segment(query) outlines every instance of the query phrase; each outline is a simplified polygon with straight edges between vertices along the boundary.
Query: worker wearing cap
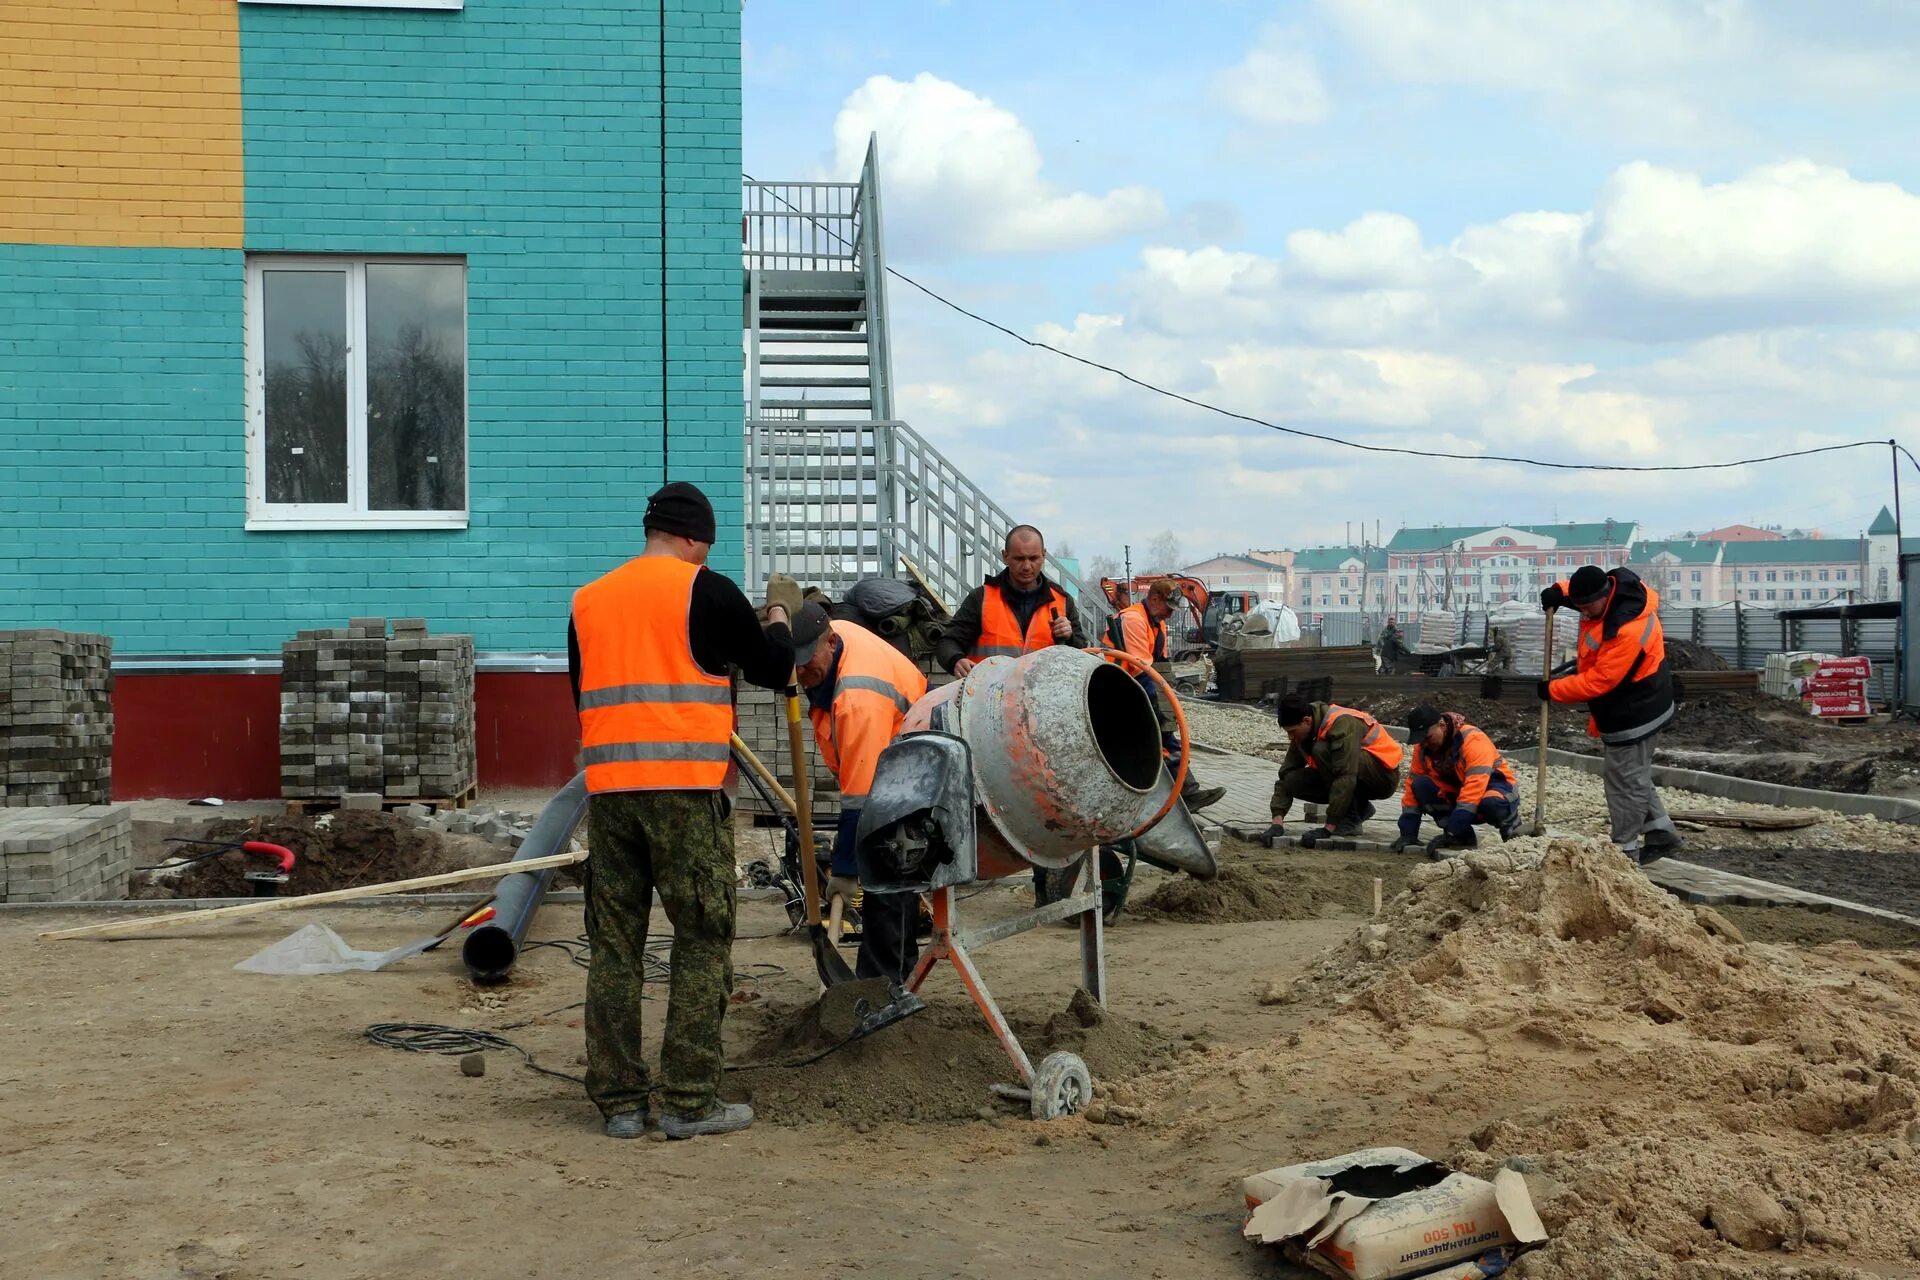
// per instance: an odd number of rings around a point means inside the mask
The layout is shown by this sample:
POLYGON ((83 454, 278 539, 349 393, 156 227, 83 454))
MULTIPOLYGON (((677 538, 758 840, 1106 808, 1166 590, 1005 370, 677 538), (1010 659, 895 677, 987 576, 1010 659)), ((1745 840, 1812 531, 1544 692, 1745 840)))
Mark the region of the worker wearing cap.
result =
POLYGON ((978 661, 991 656, 1017 656, 1056 644, 1085 648, 1088 642, 1080 630, 1078 612, 1071 596, 1044 576, 1046 552, 1041 532, 1029 524, 1013 528, 1004 540, 1002 557, 1005 568, 966 596, 936 644, 935 658, 941 667, 957 677, 964 677, 978 661))
MULTIPOLYGON (((1162 578, 1152 583, 1144 599, 1127 606, 1107 620, 1107 643, 1137 660, 1139 666, 1134 673, 1154 707, 1169 768, 1178 770, 1183 745, 1177 736, 1177 722, 1146 667, 1164 667, 1167 660, 1167 621, 1175 611, 1173 600, 1179 588, 1171 579, 1162 578)), ((1182 799, 1190 810, 1198 810, 1219 801, 1225 794, 1224 786, 1202 787, 1190 767, 1182 785, 1182 799)))
MULTIPOLYGON (((810 602, 801 607, 793 626, 796 677, 808 696, 816 746, 840 785, 841 807, 832 853, 832 874, 827 896, 851 900, 857 887, 856 831, 881 752, 893 741, 910 706, 927 692, 926 676, 893 646, 854 621, 831 621, 822 604, 810 602)), ((863 902, 856 976, 905 982, 916 961, 917 893, 879 894, 869 891, 863 902)))
POLYGON ((724 1063, 720 1031, 731 992, 736 867, 729 795, 734 714, 729 667, 760 688, 783 688, 793 667, 789 617, 800 605, 792 579, 770 579, 764 630, 753 606, 733 581, 704 567, 717 533, 712 506, 692 484, 674 481, 651 496, 644 517, 643 553, 575 592, 569 627, 570 674, 578 713, 589 803, 586 924, 591 950, 585 1002, 586 1090, 604 1116, 607 1136, 632 1139, 645 1133, 651 1083, 640 1037, 648 922, 656 889, 673 930, 670 991, 661 1056, 662 1130, 670 1139, 729 1132, 751 1124, 752 1108, 718 1099, 724 1063))
POLYGON ((1418 842, 1422 816, 1431 816, 1442 829, 1426 846, 1428 857, 1441 857, 1448 851, 1477 847, 1475 824, 1492 825, 1506 841, 1519 833, 1516 773, 1485 732, 1466 722, 1464 715, 1419 705, 1408 716, 1411 761, 1402 800, 1398 836, 1391 848, 1398 853, 1418 842))
POLYGON ((1327 819, 1322 827, 1307 829, 1299 843, 1310 848, 1323 838, 1358 835, 1362 823, 1376 813, 1372 801, 1388 799, 1397 787, 1403 748, 1376 719, 1365 712, 1289 693, 1280 700, 1277 718, 1291 745, 1279 769, 1271 803, 1272 823, 1260 841, 1271 848, 1284 837, 1284 821, 1295 799, 1327 805, 1327 819))
POLYGON ((1588 704, 1590 734, 1600 739, 1604 764, 1603 784, 1608 806, 1612 840, 1622 853, 1640 863, 1652 862, 1679 849, 1682 842, 1653 784, 1653 741, 1675 711, 1674 685, 1667 665, 1658 593, 1623 566, 1609 571, 1588 564, 1540 593, 1543 608, 1573 607, 1580 613, 1575 674, 1537 682, 1536 695, 1543 701, 1588 704))

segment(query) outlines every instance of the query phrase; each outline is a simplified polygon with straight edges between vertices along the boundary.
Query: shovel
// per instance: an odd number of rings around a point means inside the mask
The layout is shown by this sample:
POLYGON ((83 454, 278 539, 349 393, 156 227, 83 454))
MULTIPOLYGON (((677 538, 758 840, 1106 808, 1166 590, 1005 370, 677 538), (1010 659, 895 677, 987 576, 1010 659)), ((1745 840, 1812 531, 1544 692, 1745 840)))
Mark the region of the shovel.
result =
MULTIPOLYGON (((1530 834, 1534 836, 1546 835, 1545 808, 1548 773, 1548 747, 1551 700, 1541 702, 1538 744, 1538 763, 1533 822, 1530 834)), ((1553 640, 1555 608, 1550 607, 1545 610, 1545 623, 1543 645, 1543 679, 1551 681, 1553 673, 1553 640)))
POLYGON ((819 871, 814 844, 810 780, 802 733, 798 687, 791 684, 785 690, 788 737, 796 829, 800 847, 802 888, 809 935, 817 971, 824 986, 831 987, 854 981, 854 974, 833 943, 821 918, 821 886, 818 881, 819 871))

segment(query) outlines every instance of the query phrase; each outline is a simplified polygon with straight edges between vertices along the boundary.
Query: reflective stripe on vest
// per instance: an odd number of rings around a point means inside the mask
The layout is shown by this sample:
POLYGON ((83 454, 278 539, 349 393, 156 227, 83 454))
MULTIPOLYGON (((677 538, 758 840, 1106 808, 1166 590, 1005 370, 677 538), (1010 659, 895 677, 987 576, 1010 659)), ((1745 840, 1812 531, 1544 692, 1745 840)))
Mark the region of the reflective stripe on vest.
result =
POLYGON ((896 736, 907 711, 926 691, 925 675, 894 647, 854 622, 836 621, 830 624, 842 643, 831 708, 810 707, 809 714, 821 758, 839 782, 843 808, 859 808, 864 804, 871 787, 879 753, 896 736), (841 751, 843 741, 858 743, 857 750, 841 751), (854 734, 855 722, 866 732, 854 734))
POLYGON ((1059 589, 1049 585, 1050 599, 1035 610, 1024 633, 1019 628, 1017 618, 997 584, 989 582, 983 587, 980 634, 967 656, 975 661, 994 656, 1017 657, 1024 653, 1048 647, 1054 643, 1051 625, 1053 613, 1065 616, 1066 597, 1059 589))
POLYGON ((702 670, 692 656, 689 628, 691 593, 700 567, 667 556, 641 556, 575 592, 572 619, 581 651, 579 714, 583 762, 590 793, 635 790, 712 790, 724 787, 730 760, 729 742, 734 725, 730 680, 702 670))
MULTIPOLYGON (((1333 704, 1327 704, 1326 715, 1316 739, 1324 742, 1338 719, 1351 716, 1361 719, 1368 727, 1362 737, 1362 747, 1389 770, 1397 770, 1403 758, 1401 744, 1395 739, 1371 716, 1367 713, 1333 704)), ((1310 767, 1318 767, 1308 752, 1307 757, 1310 767)))

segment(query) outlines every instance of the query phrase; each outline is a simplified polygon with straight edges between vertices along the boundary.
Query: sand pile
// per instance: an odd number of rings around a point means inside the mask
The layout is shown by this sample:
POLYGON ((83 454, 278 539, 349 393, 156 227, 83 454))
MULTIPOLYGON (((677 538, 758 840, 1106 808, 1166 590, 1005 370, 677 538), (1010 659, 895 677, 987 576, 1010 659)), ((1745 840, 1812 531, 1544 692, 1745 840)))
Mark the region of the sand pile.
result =
MULTIPOLYGON (((450 837, 415 828, 397 815, 379 811, 343 810, 317 815, 217 820, 207 825, 204 838, 217 842, 258 840, 287 847, 296 855, 296 866, 279 891, 281 896, 296 896, 460 869, 488 862, 497 851, 478 838, 450 837)), ((130 897, 143 898, 246 897, 254 892, 244 873, 274 867, 270 859, 234 851, 196 863, 182 870, 135 876, 130 897)), ((173 858, 209 852, 207 845, 166 845, 163 857, 173 858)))
MULTIPOLYGON (((1554 1242, 1518 1265, 1515 1275, 1569 1279, 1764 1275, 1795 1261, 1801 1276, 1850 1274, 1849 1265, 1920 1260, 1920 956, 1835 945, 1812 951, 1749 944, 1724 916, 1674 901, 1601 841, 1527 840, 1418 868, 1382 915, 1267 1002, 1301 1004, 1310 1016, 1288 1039, 1157 1079, 1147 1092, 1163 1101, 1149 1118, 1205 1115, 1208 1125, 1231 1123, 1255 1098, 1364 1099, 1376 1141, 1422 1132, 1422 1104, 1472 1128, 1460 1149, 1428 1152, 1484 1177, 1506 1164, 1528 1173, 1554 1242), (1240 1086, 1238 1097, 1208 1081, 1224 1074, 1240 1086)), ((1364 1133, 1335 1131, 1318 1140, 1365 1146, 1364 1133)))
MULTIPOLYGON (((751 1101, 763 1118, 777 1124, 839 1121, 862 1129, 899 1123, 968 1121, 1026 1114, 1012 1104, 995 1102, 990 1086, 1018 1081, 1013 1066, 979 1013, 971 1004, 940 999, 923 1011, 806 1066, 730 1070, 723 1093, 730 1099, 751 1101)), ((1170 1064, 1192 1049, 1146 1023, 1115 1016, 1077 990, 1066 1009, 1038 1013, 1002 1006, 1032 1063, 1062 1049, 1082 1056, 1095 1080, 1107 1087, 1170 1064)), ((730 1019, 763 1015, 766 1025, 749 1048, 731 1057, 741 1063, 791 1063, 807 1059, 843 1040, 846 1025, 837 1001, 822 1001, 799 1007, 737 1010, 730 1019)))
MULTIPOLYGON (((1203 881, 1184 876, 1168 879, 1126 910, 1128 915, 1147 920, 1213 924, 1325 918, 1367 911, 1373 877, 1383 874, 1380 863, 1357 861, 1339 867, 1303 869, 1281 863, 1245 861, 1224 864, 1215 880, 1203 881)), ((1392 874, 1400 868, 1383 868, 1392 874)))

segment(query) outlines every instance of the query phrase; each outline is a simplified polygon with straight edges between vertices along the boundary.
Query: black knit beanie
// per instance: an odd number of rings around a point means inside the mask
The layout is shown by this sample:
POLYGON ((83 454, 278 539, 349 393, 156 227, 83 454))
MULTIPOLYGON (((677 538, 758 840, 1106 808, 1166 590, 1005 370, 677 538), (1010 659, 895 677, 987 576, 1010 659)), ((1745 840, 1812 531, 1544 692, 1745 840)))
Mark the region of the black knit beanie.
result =
POLYGON ((1567 593, 1568 603, 1575 606, 1584 605, 1603 596, 1611 585, 1607 572, 1595 565, 1586 565, 1577 569, 1571 576, 1567 593))
POLYGON ((643 521, 645 531, 659 531, 710 544, 716 542, 716 521, 711 503, 701 490, 689 482, 670 482, 650 496, 643 521))

